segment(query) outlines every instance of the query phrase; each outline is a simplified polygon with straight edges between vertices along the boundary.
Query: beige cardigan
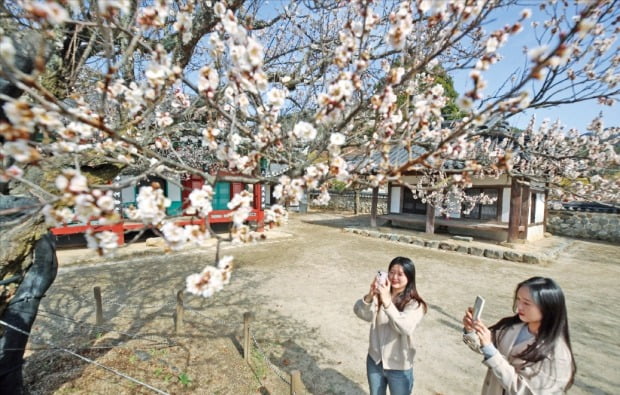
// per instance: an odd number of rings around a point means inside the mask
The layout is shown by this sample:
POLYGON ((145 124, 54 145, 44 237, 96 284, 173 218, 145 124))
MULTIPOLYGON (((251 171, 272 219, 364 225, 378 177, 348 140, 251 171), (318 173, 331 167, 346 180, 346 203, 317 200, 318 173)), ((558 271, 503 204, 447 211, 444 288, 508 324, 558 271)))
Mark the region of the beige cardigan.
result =
POLYGON ((500 341, 496 346, 499 352, 483 362, 489 368, 483 384, 482 395, 488 395, 513 394, 517 395, 542 394, 565 394, 564 389, 570 380, 572 367, 570 350, 563 340, 557 340, 553 353, 543 360, 535 364, 520 368, 523 361, 515 356, 522 352, 533 342, 534 338, 517 345, 513 345, 524 323, 518 323, 506 329, 500 341))
POLYGON ((415 352, 413 344, 413 334, 414 330, 425 314, 423 308, 417 301, 413 300, 406 305, 404 311, 400 312, 392 302, 387 309, 382 307, 377 309, 378 301, 376 296, 371 303, 366 303, 363 298, 357 301, 354 306, 354 312, 360 318, 371 323, 369 338, 369 347, 368 354, 376 363, 383 362, 383 369, 400 370, 407 370, 413 367, 415 352))

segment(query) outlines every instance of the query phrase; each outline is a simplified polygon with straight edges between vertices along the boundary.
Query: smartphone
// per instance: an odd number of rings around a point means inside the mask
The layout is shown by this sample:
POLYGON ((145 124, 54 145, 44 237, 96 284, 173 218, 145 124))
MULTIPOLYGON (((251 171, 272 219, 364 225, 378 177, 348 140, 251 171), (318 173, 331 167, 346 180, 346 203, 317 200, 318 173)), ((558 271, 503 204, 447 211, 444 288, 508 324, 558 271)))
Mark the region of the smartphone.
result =
POLYGON ((385 284, 388 278, 388 273, 383 271, 379 271, 377 272, 376 281, 378 285, 382 285, 385 284))
POLYGON ((485 303, 485 299, 480 296, 476 296, 476 297, 473 309, 472 319, 473 321, 477 321, 479 320, 485 303))

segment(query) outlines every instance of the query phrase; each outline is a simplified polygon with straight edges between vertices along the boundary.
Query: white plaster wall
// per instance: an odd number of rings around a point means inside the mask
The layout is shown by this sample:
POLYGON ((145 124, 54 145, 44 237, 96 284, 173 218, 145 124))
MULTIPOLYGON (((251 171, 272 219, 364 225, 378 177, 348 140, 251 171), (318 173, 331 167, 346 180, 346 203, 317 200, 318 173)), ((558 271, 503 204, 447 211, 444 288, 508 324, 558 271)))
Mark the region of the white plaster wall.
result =
POLYGON ((541 225, 533 225, 528 227, 527 238, 528 241, 532 241, 539 240, 543 238, 544 238, 544 227, 541 223, 541 225))
POLYGON ((391 196, 389 212, 392 213, 400 213, 402 212, 401 203, 401 199, 402 187, 398 186, 392 186, 391 189, 391 196))
POLYGON ((264 187, 263 194, 263 198, 262 196, 263 202, 263 206, 266 207, 270 206, 272 203, 270 199, 271 199, 271 185, 267 184, 264 184, 263 189, 264 187))
POLYGON ((542 193, 536 193, 535 208, 535 223, 541 223, 544 221, 545 201, 544 202, 545 195, 542 193))
POLYGON ((502 197, 501 218, 501 222, 505 223, 509 222, 510 200, 511 188, 504 188, 503 191, 502 197))

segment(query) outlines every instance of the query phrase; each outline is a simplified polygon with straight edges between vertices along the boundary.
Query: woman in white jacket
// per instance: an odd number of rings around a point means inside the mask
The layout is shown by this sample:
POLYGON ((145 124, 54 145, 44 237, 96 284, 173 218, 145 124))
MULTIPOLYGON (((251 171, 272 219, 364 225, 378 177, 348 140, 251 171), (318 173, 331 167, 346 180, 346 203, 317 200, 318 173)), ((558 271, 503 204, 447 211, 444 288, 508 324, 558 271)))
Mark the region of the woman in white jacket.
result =
POLYGON ((413 362, 415 354, 415 349, 413 345, 413 331, 427 311, 427 305, 418 293, 415 280, 415 266, 410 259, 403 257, 397 257, 392 260, 388 269, 388 280, 384 283, 380 283, 373 278, 368 294, 355 303, 354 312, 360 318, 371 323, 369 339, 369 347, 367 361, 367 376, 371 395, 385 395, 388 386, 392 395, 408 395, 412 393, 414 379, 413 374, 413 362))
POLYGON ((576 369, 570 341, 566 308, 564 295, 560 287, 550 278, 534 277, 518 284, 515 292, 514 307, 516 315, 504 318, 489 328, 480 320, 473 322, 471 308, 466 311, 463 321, 465 332, 464 339, 473 349, 481 352, 484 356, 483 362, 488 368, 482 391, 483 395, 520 394, 563 394, 572 385, 576 369))

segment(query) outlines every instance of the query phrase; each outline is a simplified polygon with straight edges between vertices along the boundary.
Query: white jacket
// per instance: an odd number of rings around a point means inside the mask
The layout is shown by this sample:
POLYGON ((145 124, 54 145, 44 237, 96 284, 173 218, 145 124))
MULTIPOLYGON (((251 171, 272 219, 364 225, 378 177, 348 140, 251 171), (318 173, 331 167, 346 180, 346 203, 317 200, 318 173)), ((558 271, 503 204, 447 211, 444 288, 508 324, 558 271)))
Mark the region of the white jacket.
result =
POLYGON ((517 345, 514 344, 525 323, 518 323, 508 328, 503 329, 503 335, 496 347, 499 352, 482 362, 489 368, 484 381, 482 391, 482 395, 496 395, 565 394, 564 390, 570 379, 572 371, 572 362, 570 350, 565 342, 561 339, 556 342, 553 352, 543 360, 535 364, 522 367, 523 360, 515 357, 526 349, 536 339, 532 338, 517 345))
POLYGON ((354 306, 354 312, 360 318, 371 323, 369 338, 369 355, 377 364, 382 361, 384 369, 399 370, 407 370, 412 368, 415 354, 415 349, 413 345, 413 331, 424 316, 423 307, 415 300, 410 301, 405 307, 404 311, 400 312, 392 302, 386 310, 382 305, 378 310, 378 301, 376 296, 371 303, 366 303, 363 298, 357 301, 354 306))

